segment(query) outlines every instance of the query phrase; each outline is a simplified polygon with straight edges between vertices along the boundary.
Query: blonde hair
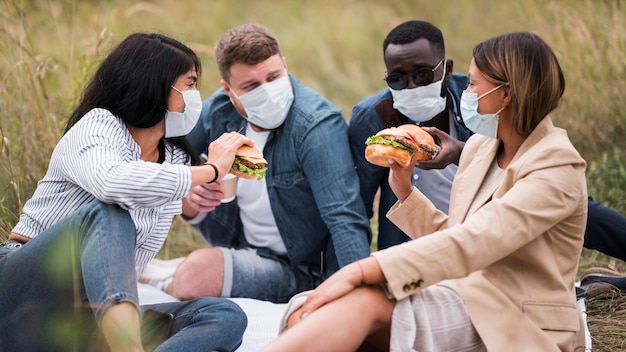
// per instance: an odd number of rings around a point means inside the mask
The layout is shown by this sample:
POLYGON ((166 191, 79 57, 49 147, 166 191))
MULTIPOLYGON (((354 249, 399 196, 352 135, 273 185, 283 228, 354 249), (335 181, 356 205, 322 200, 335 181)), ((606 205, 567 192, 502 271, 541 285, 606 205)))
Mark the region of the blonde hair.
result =
POLYGON ((223 79, 228 82, 230 75, 230 67, 236 63, 243 63, 249 65, 254 65, 264 61, 273 56, 280 53, 280 49, 278 41, 274 34, 267 27, 257 24, 244 24, 232 28, 225 33, 217 42, 214 50, 215 58, 218 68, 223 79))
POLYGON ((552 50, 538 35, 527 32, 515 32, 498 36, 476 45, 473 50, 473 56, 476 66, 490 82, 497 85, 508 84, 513 114, 513 126, 518 134, 524 136, 529 135, 541 120, 557 107, 565 89, 565 80, 557 58, 552 50))

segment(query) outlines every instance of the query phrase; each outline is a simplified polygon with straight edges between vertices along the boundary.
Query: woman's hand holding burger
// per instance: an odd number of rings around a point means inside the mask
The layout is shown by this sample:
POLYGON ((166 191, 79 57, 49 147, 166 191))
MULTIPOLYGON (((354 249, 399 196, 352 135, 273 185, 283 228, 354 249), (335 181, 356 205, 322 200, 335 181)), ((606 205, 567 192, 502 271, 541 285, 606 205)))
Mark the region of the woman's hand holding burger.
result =
MULTIPOLYGON (((207 153, 208 157, 206 164, 214 164, 218 170, 219 175, 218 179, 220 179, 228 173, 230 172, 238 150, 241 147, 245 145, 250 147, 254 147, 254 142, 245 136, 237 132, 231 132, 223 134, 218 138, 209 144, 207 153)), ((205 183, 211 179, 208 179, 198 183, 205 183)), ((203 166, 207 168, 211 166, 203 166)))
MULTIPOLYGON (((418 160, 414 160, 411 164, 403 168, 400 164, 393 162, 390 165, 390 169, 388 181, 391 188, 394 193, 400 202, 404 202, 405 199, 409 196, 412 191, 413 186, 411 182, 414 164, 418 160)), ((412 158, 416 159, 417 155, 412 158)))
POLYGON ((390 168, 389 179, 389 183, 394 193, 401 202, 405 200, 410 194, 412 190, 411 178, 414 166, 421 161, 430 160, 437 155, 439 148, 435 143, 434 138, 425 130, 414 124, 406 124, 397 127, 387 128, 380 131, 374 136, 370 137, 366 142, 365 157, 370 163, 380 166, 390 168))
POLYGON ((222 178, 230 172, 237 152, 241 146, 254 146, 254 142, 242 134, 235 132, 229 132, 222 135, 214 141, 208 145, 208 159, 204 165, 194 166, 191 167, 192 175, 192 186, 188 194, 183 200, 183 215, 187 218, 193 218, 200 212, 210 212, 220 205, 224 195, 219 189, 219 184, 210 181, 216 181, 222 178))
POLYGON ((224 194, 216 181, 220 180, 229 173, 242 178, 259 180, 263 178, 267 169, 267 162, 264 158, 261 150, 255 146, 252 140, 237 132, 229 132, 222 135, 208 145, 208 157, 204 165, 192 166, 192 186, 188 194, 183 201, 183 215, 188 218, 195 218, 199 212, 208 212, 212 211, 221 204, 224 194))

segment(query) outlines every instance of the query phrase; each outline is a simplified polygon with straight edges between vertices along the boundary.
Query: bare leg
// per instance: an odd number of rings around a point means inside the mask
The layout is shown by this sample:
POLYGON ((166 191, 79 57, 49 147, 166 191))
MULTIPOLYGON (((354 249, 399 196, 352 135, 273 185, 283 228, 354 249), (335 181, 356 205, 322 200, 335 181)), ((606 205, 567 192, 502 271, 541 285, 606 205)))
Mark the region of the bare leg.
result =
MULTIPOLYGON (((366 286, 354 290, 347 295, 327 304, 292 326, 270 344, 261 351, 273 351, 357 351, 361 346, 369 348, 388 350, 389 342, 389 333, 394 302, 387 298, 382 289, 372 286, 366 286)), ((289 319, 290 325, 299 320, 299 309, 289 319)))
POLYGON ((101 328, 107 342, 112 352, 127 351, 143 351, 141 338, 139 312, 133 304, 128 302, 123 302, 107 308, 102 317, 101 328))
POLYGON ((202 248, 192 252, 178 267, 174 275, 173 281, 167 288, 167 293, 181 300, 187 300, 199 297, 220 297, 224 278, 224 270, 223 253, 218 248, 202 248))

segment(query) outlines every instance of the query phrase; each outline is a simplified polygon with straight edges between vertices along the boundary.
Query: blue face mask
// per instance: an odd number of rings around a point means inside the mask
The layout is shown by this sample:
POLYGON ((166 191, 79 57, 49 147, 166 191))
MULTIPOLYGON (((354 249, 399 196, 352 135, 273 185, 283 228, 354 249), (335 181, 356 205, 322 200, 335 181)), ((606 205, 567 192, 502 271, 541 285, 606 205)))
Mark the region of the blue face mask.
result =
POLYGON ((495 113, 489 114, 482 114, 478 113, 478 101, 483 97, 502 87, 504 85, 500 85, 479 96, 475 93, 468 93, 463 91, 460 102, 460 108, 462 117, 465 124, 472 132, 493 138, 497 138, 498 114, 505 108, 503 107, 495 113))

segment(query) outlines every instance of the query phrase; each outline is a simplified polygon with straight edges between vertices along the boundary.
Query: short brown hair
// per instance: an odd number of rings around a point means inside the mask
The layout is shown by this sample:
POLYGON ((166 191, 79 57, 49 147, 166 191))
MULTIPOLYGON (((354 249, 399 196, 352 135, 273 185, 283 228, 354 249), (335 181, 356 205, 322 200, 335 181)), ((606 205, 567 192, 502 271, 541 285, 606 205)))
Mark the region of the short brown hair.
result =
POLYGON ((278 41, 274 34, 267 27, 257 24, 243 24, 230 29, 217 42, 215 48, 215 59, 222 78, 228 82, 230 75, 230 67, 236 63, 243 63, 249 65, 254 65, 266 60, 272 56, 280 53, 280 49, 278 41))
POLYGON ((498 85, 508 83, 510 87, 511 102, 514 116, 513 125, 517 133, 523 136, 529 135, 541 120, 557 107, 565 89, 565 79, 557 58, 552 50, 538 35, 527 32, 514 32, 495 37, 476 45, 473 50, 473 56, 475 64, 489 82, 498 85))

